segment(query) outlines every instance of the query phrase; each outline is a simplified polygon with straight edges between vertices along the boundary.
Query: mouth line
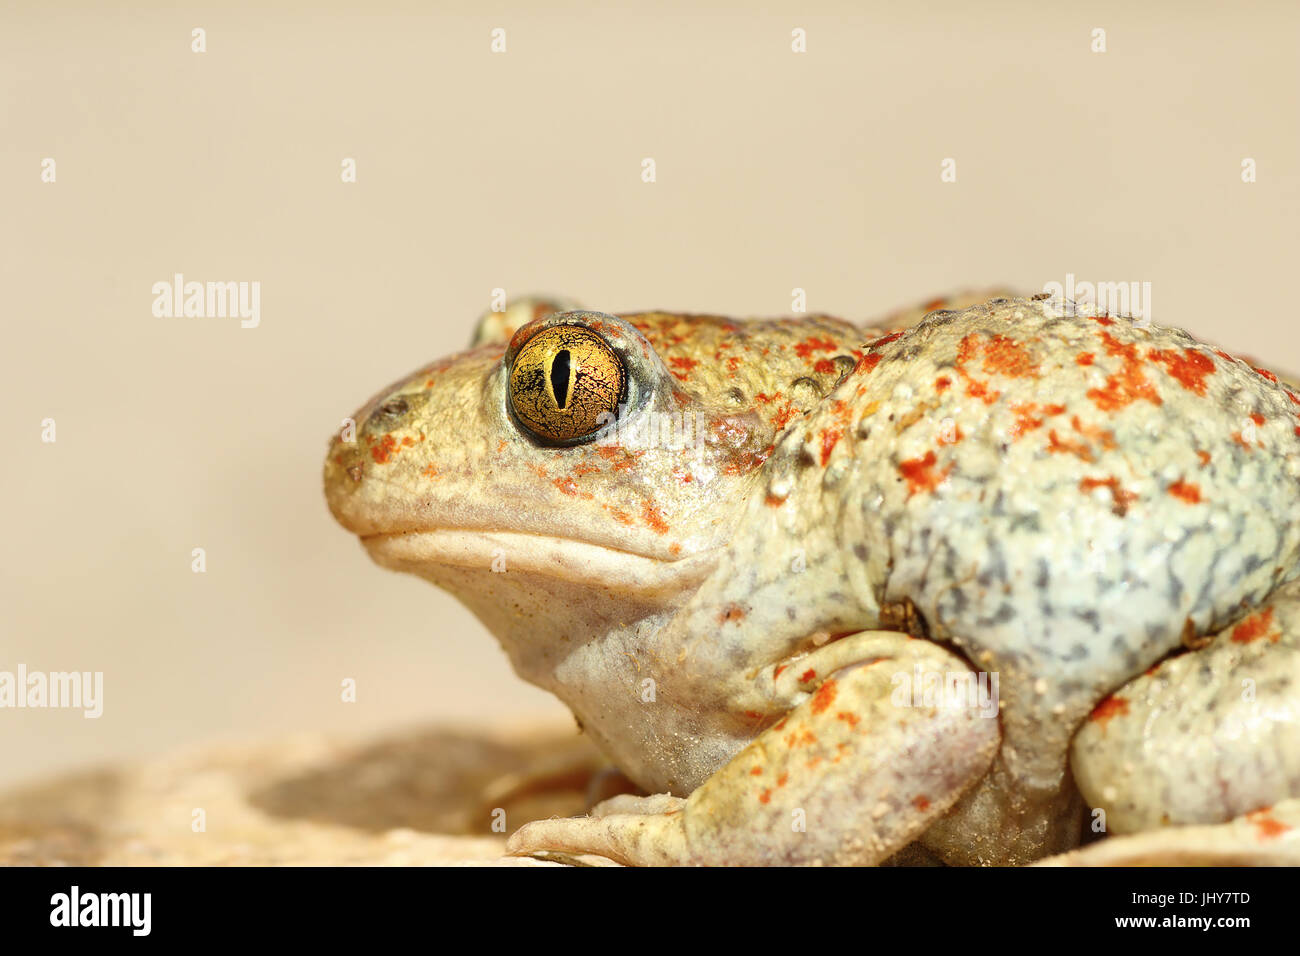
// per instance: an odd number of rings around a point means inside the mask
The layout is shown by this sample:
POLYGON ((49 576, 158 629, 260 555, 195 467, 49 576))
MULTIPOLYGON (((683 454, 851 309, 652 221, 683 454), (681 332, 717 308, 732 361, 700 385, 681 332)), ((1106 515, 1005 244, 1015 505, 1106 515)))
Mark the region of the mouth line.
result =
POLYGON ((511 571, 560 579, 575 584, 652 599, 681 593, 700 584, 716 563, 716 554, 709 551, 674 560, 649 556, 601 545, 549 535, 481 529, 436 528, 372 533, 358 536, 373 560, 385 567, 419 574, 439 568, 454 568, 501 573, 508 576, 511 571))

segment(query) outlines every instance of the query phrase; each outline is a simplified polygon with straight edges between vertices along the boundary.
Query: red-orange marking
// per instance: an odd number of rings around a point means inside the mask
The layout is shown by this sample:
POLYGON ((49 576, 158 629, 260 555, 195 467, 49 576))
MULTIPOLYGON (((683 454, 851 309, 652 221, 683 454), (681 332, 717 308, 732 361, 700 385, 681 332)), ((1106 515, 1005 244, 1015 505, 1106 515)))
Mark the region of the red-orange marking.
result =
POLYGON ((1280 637, 1280 632, 1269 633, 1273 626, 1273 608, 1269 607, 1263 611, 1251 615, 1235 627, 1231 636, 1232 641, 1238 643, 1249 643, 1266 636, 1270 636, 1272 641, 1276 642, 1280 637))
POLYGON ((745 611, 738 605, 733 603, 727 606, 720 614, 719 619, 720 623, 727 623, 742 620, 745 616, 745 611))
POLYGON ((1052 453, 1066 453, 1075 455, 1085 462, 1091 462, 1093 458, 1091 451, 1087 444, 1066 439, 1061 439, 1057 434, 1056 430, 1052 428, 1049 432, 1049 440, 1048 451, 1052 453))
POLYGON ((1104 729, 1110 720, 1118 716, 1127 716, 1129 712, 1129 702, 1121 697, 1113 695, 1102 700, 1091 712, 1089 719, 1099 724, 1104 729))
POLYGON ((824 712, 833 704, 837 694, 837 682, 833 679, 827 679, 818 689, 812 701, 811 709, 813 714, 819 714, 824 712))
POLYGON ((838 429, 824 429, 821 433, 821 441, 820 462, 822 467, 826 467, 829 461, 832 452, 835 446, 842 437, 842 431, 838 429))
POLYGON ((659 509, 655 508, 649 501, 643 503, 642 516, 643 521, 653 530, 659 534, 665 534, 669 529, 669 525, 665 522, 659 509))
POLYGON ((1145 400, 1161 406, 1162 400, 1152 383, 1146 379, 1136 345, 1123 343, 1102 330, 1101 335, 1107 353, 1122 360, 1120 371, 1110 374, 1104 387, 1091 389, 1086 394, 1103 411, 1114 412, 1140 400, 1145 400))
POLYGON ((1259 829, 1258 837, 1261 841, 1276 838, 1293 828, 1269 815, 1272 807, 1259 810, 1247 815, 1248 821, 1259 829))
POLYGON ((1180 479, 1172 483, 1168 489, 1169 493, 1181 499, 1190 504, 1198 504, 1201 500, 1201 493, 1198 485, 1180 479))
POLYGON ((1113 476, 1107 479, 1087 478, 1081 479, 1080 486, 1081 491, 1089 492, 1098 487, 1105 487, 1110 491, 1112 498, 1112 510, 1118 516, 1122 517, 1127 513, 1128 507, 1137 498, 1136 494, 1124 490, 1120 487, 1118 479, 1113 476))
POLYGON ((1015 420, 1007 433, 1012 440, 1017 440, 1025 434, 1042 426, 1044 422, 1044 418, 1034 417, 1038 406, 1034 403, 1018 403, 1011 406, 1011 410, 1015 416, 1015 420))
POLYGON ((1148 358, 1166 366, 1168 373, 1180 383, 1183 387, 1197 395, 1202 396, 1206 393, 1206 377, 1215 371, 1215 365, 1208 356, 1194 349, 1185 347, 1181 356, 1174 350, 1151 350, 1148 358))
POLYGON ((668 364, 672 367, 681 371, 673 371, 672 374, 682 381, 686 381, 690 373, 699 363, 699 361, 688 357, 671 357, 668 364))
POLYGON ((909 496, 921 491, 932 491, 947 478, 951 465, 937 473, 934 467, 937 459, 932 449, 922 458, 912 459, 901 462, 898 469, 909 484, 909 496))
POLYGON ((983 366, 985 371, 1015 378, 1022 377, 1038 377, 1038 365, 1034 362, 1022 343, 1003 335, 996 335, 984 346, 984 359, 983 366))
POLYGON ((807 359, 816 351, 836 351, 837 345, 828 338, 819 339, 815 337, 811 337, 803 342, 797 343, 794 347, 795 352, 802 358, 807 359))

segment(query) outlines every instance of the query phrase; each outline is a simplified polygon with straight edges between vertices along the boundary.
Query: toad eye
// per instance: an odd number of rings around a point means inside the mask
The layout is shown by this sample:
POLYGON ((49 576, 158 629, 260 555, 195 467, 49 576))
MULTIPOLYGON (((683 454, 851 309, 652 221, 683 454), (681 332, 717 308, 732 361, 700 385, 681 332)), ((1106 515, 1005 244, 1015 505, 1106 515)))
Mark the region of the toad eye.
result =
POLYGON ((626 393, 627 373, 622 360, 596 332, 579 325, 555 325, 536 334, 526 342, 514 357, 509 376, 509 401, 516 420, 545 444, 572 445, 588 440, 613 420, 626 393))

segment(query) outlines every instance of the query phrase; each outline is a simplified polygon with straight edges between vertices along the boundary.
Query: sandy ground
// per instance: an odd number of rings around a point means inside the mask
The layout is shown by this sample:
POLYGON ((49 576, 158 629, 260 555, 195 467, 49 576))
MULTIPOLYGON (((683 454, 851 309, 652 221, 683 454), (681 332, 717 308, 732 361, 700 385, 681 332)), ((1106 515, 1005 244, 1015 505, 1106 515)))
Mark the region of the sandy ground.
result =
POLYGON ((361 741, 306 735, 265 742, 212 744, 140 763, 87 770, 0 793, 0 865, 547 865, 503 856, 506 834, 529 820, 583 812, 591 774, 603 766, 597 754, 571 727, 554 726, 480 731, 428 726, 361 741))

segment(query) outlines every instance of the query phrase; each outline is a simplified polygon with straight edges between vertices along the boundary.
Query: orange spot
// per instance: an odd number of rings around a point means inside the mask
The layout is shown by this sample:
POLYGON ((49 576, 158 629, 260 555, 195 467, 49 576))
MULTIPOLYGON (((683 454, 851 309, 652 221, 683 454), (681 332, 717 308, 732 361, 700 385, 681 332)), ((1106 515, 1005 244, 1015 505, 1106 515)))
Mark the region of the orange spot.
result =
POLYGON ((836 363, 830 359, 819 359, 814 366, 814 371, 820 374, 834 374, 837 369, 836 363))
POLYGON ((552 482, 562 493, 572 496, 577 494, 577 486, 571 477, 557 477, 552 482))
POLYGON ((1166 366, 1168 373, 1186 389, 1197 395, 1204 395, 1206 391, 1206 377, 1215 371, 1215 365, 1208 356, 1194 349, 1185 347, 1181 356, 1174 350, 1151 350, 1149 358, 1166 366))
POLYGON ((669 529, 669 525, 664 521, 661 511, 653 506, 649 501, 643 502, 642 517, 643 521, 654 531, 659 534, 665 534, 669 529))
POLYGON ((1267 635, 1275 642, 1280 638, 1280 632, 1275 632, 1269 636, 1269 632, 1273 627, 1273 608, 1269 607, 1262 612, 1252 614, 1235 627, 1231 635, 1231 641, 1238 643, 1250 643, 1267 635))
POLYGON ((1262 426, 1266 420, 1262 414, 1256 413, 1251 413, 1249 416, 1256 426, 1262 426))
POLYGON ((1012 440, 1017 440, 1025 434, 1042 426, 1044 422, 1044 418, 1034 417, 1038 406, 1034 403, 1018 403, 1011 406, 1011 410, 1015 416, 1015 420, 1007 433, 1012 440))
POLYGON ((1120 357, 1123 363, 1119 371, 1109 375, 1105 387, 1090 389, 1086 394, 1103 411, 1114 412, 1140 400, 1145 400, 1161 406, 1162 400, 1152 383, 1146 379, 1136 345, 1122 343, 1104 330, 1101 335, 1107 353, 1113 357, 1120 357))
POLYGON ((1181 499, 1190 504, 1195 504, 1201 502, 1201 496, 1199 486, 1180 479, 1170 485, 1168 489, 1169 493, 1181 499))
POLYGON ((740 620, 745 617, 745 611, 738 605, 733 603, 727 606, 719 616, 719 622, 726 623, 740 620))
POLYGON ((802 410, 795 407, 792 402, 788 402, 773 416, 773 425, 778 430, 783 430, 793 418, 803 414, 802 410))
POLYGON ((932 491, 945 480, 952 465, 940 472, 936 472, 934 468, 936 461, 935 452, 931 450, 922 458, 912 459, 901 462, 898 469, 909 484, 909 497, 920 491, 932 491))
POLYGON ((1059 438, 1055 429, 1051 429, 1049 433, 1049 444, 1047 450, 1052 453, 1066 453, 1075 455, 1085 462, 1093 461, 1091 450, 1086 443, 1059 438))
POLYGON ((607 509, 615 519, 626 525, 632 525, 634 522, 633 517, 626 511, 605 504, 606 511, 607 509))
POLYGON ((827 679, 819 688, 813 699, 811 709, 813 714, 819 714, 824 712, 833 704, 837 694, 837 682, 833 679, 827 679))
POLYGON ((1245 440, 1240 431, 1234 431, 1231 436, 1235 442, 1244 448, 1249 451, 1253 449, 1250 443, 1245 440))
POLYGON ((749 773, 753 776, 758 776, 762 774, 762 768, 759 766, 754 766, 749 773))
POLYGON ((439 473, 434 464, 430 463, 423 470, 421 474, 426 477, 431 478, 435 478, 439 477, 439 473))
POLYGON ((371 446, 370 450, 373 460, 378 464, 387 464, 393 455, 399 450, 399 446, 397 442, 391 434, 387 434, 376 444, 371 446))
POLYGON ((964 437, 964 433, 959 426, 954 426, 952 432, 948 433, 946 429, 941 430, 938 436, 937 441, 939 445, 951 445, 961 441, 964 437))
POLYGON ((769 804, 771 797, 771 793, 770 789, 765 789, 759 794, 758 801, 763 804, 769 804))
POLYGON ((881 355, 874 353, 864 355, 860 358, 855 369, 855 373, 860 372, 870 372, 878 365, 881 360, 881 355))
POLYGON ((942 392, 951 386, 951 379, 946 376, 941 376, 935 380, 935 386, 936 390, 942 392))
POLYGON ((980 399, 986 404, 993 404, 1002 393, 996 390, 989 390, 987 383, 976 381, 970 381, 967 386, 967 395, 970 397, 980 399))
POLYGON ((1105 326, 1111 326, 1114 324, 1114 320, 1107 315, 1101 315, 1092 317, 1093 320, 1105 326))
POLYGON ((1202 466, 1208 465, 1211 460, 1211 455, 1209 452, 1202 450, 1197 450, 1197 454, 1201 462, 1202 466))
POLYGON ((1077 415, 1072 417, 1071 423, 1074 430, 1092 441, 1100 442, 1104 450, 1113 450, 1116 446, 1113 433, 1110 429, 1104 429, 1097 426, 1083 425, 1077 415))
POLYGON ((1038 377, 1038 365, 1034 362, 1022 343, 1003 335, 996 335, 984 346, 984 359, 983 366, 985 371, 1015 378, 1026 377, 1038 377))
POLYGON ((918 811, 925 812, 930 806, 930 801, 923 795, 918 795, 913 801, 915 807, 918 811))
POLYGON ((1272 383, 1277 384, 1279 380, 1275 374, 1267 370, 1252 366, 1252 369, 1259 375, 1272 383))
POLYGON ((903 331, 895 331, 880 337, 867 344, 865 348, 872 349, 877 348, 895 341, 901 337, 904 333, 903 331))
POLYGON ((815 337, 810 338, 795 345, 794 350, 802 359, 808 359, 816 351, 836 351, 837 345, 828 338, 819 339, 815 337))
POLYGON ((859 717, 851 712, 845 711, 841 711, 836 713, 836 719, 844 722, 850 727, 856 727, 859 722, 859 717))
POLYGON ((673 368, 681 371, 673 371, 672 374, 682 381, 686 381, 690 372, 699 365, 699 361, 688 357, 679 357, 671 357, 668 364, 673 368))
POLYGON ((1283 823, 1270 815, 1272 807, 1259 810, 1247 815, 1246 819, 1259 829, 1258 837, 1261 841, 1278 837, 1292 829, 1289 825, 1283 823))
POLYGON ((1086 352, 1079 354, 1076 358, 1076 362, 1081 366, 1089 366, 1094 363, 1095 357, 1093 353, 1086 352))
POLYGON ((784 787, 788 781, 789 776, 788 772, 781 774, 777 779, 776 783, 778 787, 784 787))
POLYGON ((829 461, 832 452, 835 446, 842 437, 842 432, 838 429, 824 429, 821 433, 821 442, 820 461, 822 467, 826 467, 829 461))
POLYGON ((1100 487, 1105 487, 1110 491, 1112 498, 1112 510, 1117 516, 1122 517, 1126 515, 1129 505, 1136 500, 1137 495, 1122 489, 1117 478, 1111 477, 1106 479, 1088 478, 1081 479, 1080 489, 1086 493, 1100 487))
POLYGON ((1089 719, 1099 724, 1104 729, 1109 721, 1118 716, 1127 716, 1129 712, 1129 702, 1121 697, 1113 695, 1102 700, 1091 712, 1089 719))
POLYGON ((768 493, 765 498, 765 504, 772 507, 779 507, 785 502, 786 498, 784 497, 779 497, 768 493))
POLYGON ((816 674, 815 670, 810 668, 801 675, 798 680, 802 683, 806 683, 816 678, 816 674))

